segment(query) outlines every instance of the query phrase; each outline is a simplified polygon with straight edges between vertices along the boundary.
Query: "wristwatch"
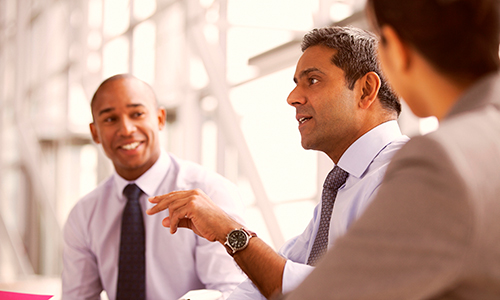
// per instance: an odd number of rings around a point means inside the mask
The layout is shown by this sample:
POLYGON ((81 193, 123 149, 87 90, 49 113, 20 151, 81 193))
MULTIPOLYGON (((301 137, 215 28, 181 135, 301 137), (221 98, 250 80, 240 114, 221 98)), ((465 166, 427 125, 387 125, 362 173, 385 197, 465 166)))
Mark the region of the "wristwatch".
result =
POLYGON ((228 253, 232 256, 238 251, 240 251, 246 248, 248 244, 251 237, 257 237, 256 233, 253 232, 243 227, 239 229, 235 229, 228 233, 226 240, 225 245, 228 253))

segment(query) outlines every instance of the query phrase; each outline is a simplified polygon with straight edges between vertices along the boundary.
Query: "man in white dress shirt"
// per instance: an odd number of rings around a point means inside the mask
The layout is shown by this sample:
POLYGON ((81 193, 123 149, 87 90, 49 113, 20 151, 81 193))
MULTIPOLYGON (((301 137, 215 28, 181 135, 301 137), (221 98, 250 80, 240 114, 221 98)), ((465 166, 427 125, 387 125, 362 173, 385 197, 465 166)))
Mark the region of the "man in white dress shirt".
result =
POLYGON ((396 120, 400 112, 400 103, 381 74, 376 56, 376 39, 371 33, 353 28, 334 27, 313 30, 305 36, 302 45, 303 54, 298 62, 294 78, 296 86, 288 98, 288 103, 296 108, 296 116, 304 148, 322 151, 330 157, 334 164, 348 174, 345 183, 340 185, 334 202, 333 213, 325 212, 326 225, 320 227, 324 207, 322 203, 316 207, 313 218, 304 232, 286 243, 278 253, 238 222, 232 219, 212 204, 208 196, 199 190, 179 192, 153 198, 149 201, 158 204, 146 213, 153 214, 168 208, 170 213, 163 223, 174 234, 178 227, 187 227, 209 240, 228 244, 228 251, 250 279, 242 283, 231 295, 229 299, 260 299, 277 293, 289 291, 298 285, 312 270, 316 258, 321 258, 322 253, 315 250, 314 244, 317 239, 324 239, 324 247, 329 248, 363 212, 376 193, 391 157, 409 139, 401 134, 396 120))
POLYGON ((201 289, 217 289, 227 296, 245 277, 225 251, 224 247, 201 238, 189 230, 182 230, 176 235, 169 234, 161 225, 161 221, 167 214, 152 216, 145 215, 145 210, 153 205, 146 201, 151 196, 164 194, 173 191, 201 188, 230 216, 241 221, 242 206, 235 186, 221 176, 207 171, 200 166, 177 158, 160 149, 159 132, 165 125, 166 113, 164 108, 158 107, 155 95, 150 86, 131 75, 124 74, 114 76, 104 81, 96 91, 91 104, 94 121, 90 125, 93 140, 102 146, 104 151, 113 163, 115 172, 111 176, 78 202, 70 213, 64 229, 63 299, 97 299, 104 289, 110 299, 117 299, 117 284, 119 273, 120 239, 122 216, 127 200, 123 194, 124 187, 133 182, 143 191, 139 201, 143 216, 145 239, 145 299, 177 299, 190 290, 201 289))

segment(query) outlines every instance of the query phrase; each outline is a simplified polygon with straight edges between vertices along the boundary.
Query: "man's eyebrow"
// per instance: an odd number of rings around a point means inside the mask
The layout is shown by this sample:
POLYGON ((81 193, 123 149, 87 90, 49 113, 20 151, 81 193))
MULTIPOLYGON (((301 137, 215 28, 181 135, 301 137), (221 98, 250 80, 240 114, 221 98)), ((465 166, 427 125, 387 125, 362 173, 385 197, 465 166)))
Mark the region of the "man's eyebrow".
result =
POLYGON ((144 105, 140 103, 134 104, 136 103, 131 103, 133 104, 128 104, 127 107, 133 107, 131 108, 140 107, 144 107, 144 105))
MULTIPOLYGON (((326 74, 320 70, 319 69, 315 67, 311 67, 311 68, 306 69, 300 72, 299 77, 299 79, 304 77, 308 75, 313 72, 318 72, 322 74, 326 74)), ((294 76, 293 80, 296 84, 298 80, 296 77, 295 78, 294 76)))
POLYGON ((108 113, 116 109, 114 108, 106 108, 100 111, 99 112, 98 116, 102 115, 103 114, 108 113))
MULTIPOLYGON (((106 108, 101 110, 98 115, 100 116, 100 115, 111 112, 115 110, 116 109, 112 107, 110 108, 106 108)), ((133 104, 128 104, 125 106, 132 108, 140 107, 144 107, 144 105, 140 103, 131 103, 133 104)))

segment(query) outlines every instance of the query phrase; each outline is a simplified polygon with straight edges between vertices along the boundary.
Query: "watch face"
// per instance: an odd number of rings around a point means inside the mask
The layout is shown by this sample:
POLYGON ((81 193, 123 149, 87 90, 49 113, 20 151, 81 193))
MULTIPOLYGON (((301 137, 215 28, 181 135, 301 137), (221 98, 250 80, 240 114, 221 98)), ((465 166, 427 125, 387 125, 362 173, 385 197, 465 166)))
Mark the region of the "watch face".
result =
POLYGON ((227 240, 233 249, 237 250, 242 248, 246 246, 248 239, 247 235, 241 230, 235 230, 229 234, 228 240, 227 240))

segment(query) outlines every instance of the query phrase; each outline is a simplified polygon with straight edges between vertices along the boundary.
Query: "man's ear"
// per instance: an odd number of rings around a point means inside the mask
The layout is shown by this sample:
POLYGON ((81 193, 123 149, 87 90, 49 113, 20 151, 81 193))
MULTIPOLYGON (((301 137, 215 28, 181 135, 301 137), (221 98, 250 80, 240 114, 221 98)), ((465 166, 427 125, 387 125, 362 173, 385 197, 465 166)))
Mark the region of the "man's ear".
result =
POLYGON ((369 72, 362 76, 358 81, 361 86, 359 87, 361 90, 361 95, 359 105, 361 108, 366 109, 377 99, 379 88, 380 90, 381 82, 380 77, 374 72, 369 72))
POLYGON ((158 122, 159 130, 161 130, 165 127, 166 121, 166 109, 163 107, 159 107, 157 111, 158 117, 158 122))
POLYGON ((384 61, 389 64, 391 64, 391 68, 400 74, 405 71, 410 67, 411 63, 411 57, 409 49, 407 44, 402 41, 396 31, 390 26, 385 25, 380 28, 381 36, 382 43, 379 47, 382 48, 383 47, 384 56, 384 61))
POLYGON ((90 123, 89 125, 91 134, 92 136, 93 141, 97 144, 100 144, 100 141, 98 133, 94 123, 90 123))

